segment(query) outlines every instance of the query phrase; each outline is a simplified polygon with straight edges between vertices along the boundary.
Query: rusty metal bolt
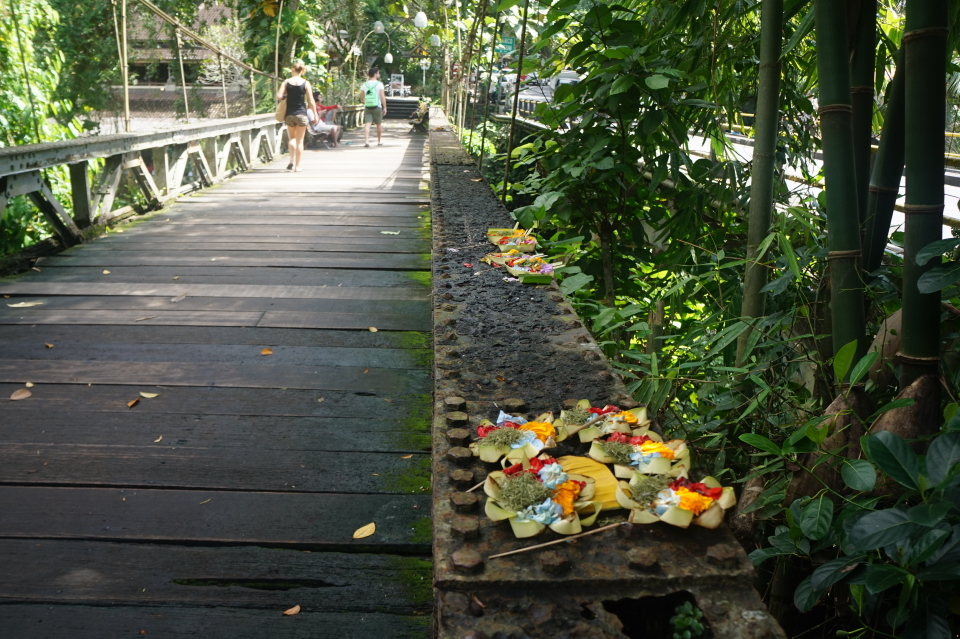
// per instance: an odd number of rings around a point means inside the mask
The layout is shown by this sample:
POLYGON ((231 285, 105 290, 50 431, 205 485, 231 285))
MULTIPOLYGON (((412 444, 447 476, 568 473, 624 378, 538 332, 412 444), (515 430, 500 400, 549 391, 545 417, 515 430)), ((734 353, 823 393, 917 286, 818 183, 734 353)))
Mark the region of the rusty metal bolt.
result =
POLYGON ((470 442, 471 434, 468 429, 460 428, 454 428, 447 431, 446 436, 452 445, 460 447, 465 446, 470 442))
POLYGON ((452 359, 459 359, 461 358, 461 354, 456 350, 449 350, 445 354, 447 358, 452 359))
POLYGON ((446 378, 459 378, 460 376, 460 372, 456 370, 445 370, 442 375, 446 378))
POLYGON ((528 409, 525 401, 521 399, 515 398, 507 399, 503 402, 506 411, 513 413, 518 412, 522 412, 528 409))
POLYGON ((707 549, 706 554, 708 561, 722 567, 735 567, 738 557, 738 552, 731 544, 715 544, 707 549))
POLYGON ((582 323, 579 321, 574 319, 568 322, 568 326, 571 328, 578 328, 582 327, 582 323))
POLYGON ((628 550, 626 556, 629 567, 634 570, 642 572, 649 572, 656 571, 659 567, 659 562, 658 553, 655 549, 647 547, 636 547, 628 550))
MULTIPOLYGON (((453 318, 448 318, 441 321, 441 324, 445 326, 450 326, 455 325, 457 320, 453 318)), ((445 305, 444 310, 452 311, 456 308, 451 305, 445 305)))
POLYGON ((469 448, 463 447, 453 447, 447 451, 447 458, 455 464, 459 466, 466 466, 470 464, 474 457, 473 453, 469 448))
POLYGON ((478 551, 467 549, 461 549, 454 552, 451 556, 451 562, 455 572, 463 574, 473 574, 482 571, 484 563, 482 558, 478 551))
POLYGON ((440 299, 447 300, 452 300, 454 296, 450 293, 444 293, 438 296, 440 299))
POLYGON ((553 294, 549 296, 552 302, 559 303, 563 301, 563 297, 561 295, 557 294, 553 294))
POLYGON ((453 411, 463 411, 466 407, 466 401, 464 398, 457 396, 449 396, 444 399, 444 404, 447 409, 453 411))
POLYGON ((584 334, 580 334, 576 336, 575 336, 574 340, 577 342, 582 344, 591 342, 590 341, 590 337, 584 334))
POLYGON ((466 413, 460 411, 446 412, 445 418, 447 425, 456 427, 468 425, 469 417, 466 413))
POLYGON ((595 352, 591 351, 585 351, 583 354, 584 359, 591 361, 598 361, 601 359, 601 355, 595 352))
POLYGON ((548 551, 540 554, 539 559, 540 565, 544 572, 555 576, 563 574, 570 569, 570 563, 566 555, 558 551, 548 551))
POLYGON ((441 600, 446 612, 456 614, 465 614, 469 612, 471 606, 471 602, 468 596, 462 593, 456 592, 448 592, 441 595, 441 600))
MULTIPOLYGON (((441 310, 448 312, 452 312, 456 310, 456 306, 449 304, 445 304, 441 306, 441 310)), ((447 325, 451 325, 455 323, 456 320, 450 319, 442 323, 447 325)))
POLYGON ((450 332, 446 334, 441 338, 445 341, 457 341, 458 338, 456 333, 454 332, 450 332))
POLYGON ((474 516, 458 515, 453 518, 450 528, 454 536, 464 540, 477 539, 480 535, 480 526, 478 518, 474 516))
POLYGON ((466 492, 456 492, 451 495, 450 499, 455 511, 460 514, 467 514, 477 510, 479 502, 479 498, 476 493, 466 492))
POLYGON ((472 488, 476 483, 476 479, 473 471, 462 469, 456 469, 449 474, 450 481, 453 486, 459 489, 465 489, 472 488))

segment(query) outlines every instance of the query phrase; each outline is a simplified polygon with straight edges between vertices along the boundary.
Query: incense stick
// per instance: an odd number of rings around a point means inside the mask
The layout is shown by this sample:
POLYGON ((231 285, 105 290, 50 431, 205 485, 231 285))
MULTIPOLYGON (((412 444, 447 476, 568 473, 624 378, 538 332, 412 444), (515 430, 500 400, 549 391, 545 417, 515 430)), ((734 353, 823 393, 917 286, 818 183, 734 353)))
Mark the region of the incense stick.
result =
POLYGON ((497 558, 526 552, 557 544, 564 543, 583 537, 612 529, 626 524, 628 522, 616 522, 590 531, 570 536, 560 539, 532 546, 490 556, 487 559, 497 558))

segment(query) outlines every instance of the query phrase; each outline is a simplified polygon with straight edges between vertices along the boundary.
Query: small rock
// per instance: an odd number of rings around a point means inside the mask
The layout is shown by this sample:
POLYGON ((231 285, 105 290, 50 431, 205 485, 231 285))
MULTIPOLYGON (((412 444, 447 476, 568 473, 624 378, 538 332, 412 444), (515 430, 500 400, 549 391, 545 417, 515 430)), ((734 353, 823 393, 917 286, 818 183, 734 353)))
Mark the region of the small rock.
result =
POLYGON ((471 602, 468 596, 462 593, 456 592, 447 592, 442 594, 442 603, 447 612, 455 614, 464 614, 469 611, 471 602))
POLYGON ((448 410, 455 411, 463 411, 466 407, 466 401, 464 398, 457 396, 448 396, 443 400, 445 406, 448 410))
POLYGON ((659 562, 658 553, 655 549, 647 547, 634 547, 627 551, 626 557, 628 565, 631 569, 643 572, 651 572, 656 571, 659 567, 659 562))
POLYGON ((461 447, 454 447, 447 451, 447 458, 455 464, 459 466, 465 466, 470 464, 473 460, 474 456, 472 452, 469 448, 461 447))
POLYGON ((465 413, 461 411, 454 411, 446 413, 445 418, 446 424, 449 426, 464 426, 468 424, 469 416, 465 413))
POLYGON ((556 302, 554 303, 559 303, 563 301, 563 296, 558 294, 551 294, 550 297, 551 301, 556 302))
POLYGON ((451 495, 450 500, 456 513, 463 514, 467 514, 476 511, 479 503, 479 498, 476 493, 464 492, 456 492, 451 495))
POLYGON ((469 430, 464 428, 452 428, 447 431, 446 436, 452 445, 460 447, 468 445, 471 438, 471 434, 469 430))
POLYGON ((442 375, 446 378, 451 378, 451 379, 460 377, 460 372, 456 370, 445 370, 442 375))
POLYGON ((707 559, 712 563, 722 567, 733 567, 737 564, 738 552, 732 545, 726 544, 716 544, 707 548, 706 555, 707 559))
POLYGON ((458 515, 453 518, 450 528, 454 536, 463 540, 469 540, 479 538, 480 534, 480 526, 478 518, 474 516, 462 515, 458 515))
POLYGON ((515 398, 507 399, 502 403, 507 412, 513 414, 517 412, 522 412, 528 409, 526 403, 523 399, 515 398))
POLYGON ((454 552, 451 556, 451 561, 454 571, 463 574, 473 574, 482 571, 484 564, 482 557, 477 551, 468 549, 461 549, 454 552))
POLYGON ((473 471, 462 469, 456 469, 449 474, 450 481, 453 486, 459 489, 468 489, 473 487, 476 483, 476 479, 473 471))
POLYGON ((542 569, 547 573, 555 576, 560 575, 569 570, 570 564, 569 560, 566 555, 558 551, 548 551, 540 554, 539 561, 542 569))

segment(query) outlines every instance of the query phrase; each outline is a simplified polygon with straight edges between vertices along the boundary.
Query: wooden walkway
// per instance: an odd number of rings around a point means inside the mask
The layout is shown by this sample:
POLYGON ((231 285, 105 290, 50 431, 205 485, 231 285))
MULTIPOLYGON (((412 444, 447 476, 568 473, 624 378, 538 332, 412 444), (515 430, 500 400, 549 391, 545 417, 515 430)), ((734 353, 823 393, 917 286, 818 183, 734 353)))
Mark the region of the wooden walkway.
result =
POLYGON ((303 173, 284 172, 287 157, 195 195, 109 236, 40 262, 35 270, 0 283, 0 481, 0 635, 20 639, 146 637, 265 638, 429 636, 431 624, 430 493, 431 334, 428 195, 423 186, 425 138, 406 135, 407 125, 388 123, 383 147, 363 148, 362 134, 348 134, 352 146, 306 153, 303 173), (352 540, 353 531, 374 521, 378 529, 370 538, 352 540), (32 395, 21 401, 6 400, 27 384, 32 395), (280 614, 299 604, 298 615, 280 614))

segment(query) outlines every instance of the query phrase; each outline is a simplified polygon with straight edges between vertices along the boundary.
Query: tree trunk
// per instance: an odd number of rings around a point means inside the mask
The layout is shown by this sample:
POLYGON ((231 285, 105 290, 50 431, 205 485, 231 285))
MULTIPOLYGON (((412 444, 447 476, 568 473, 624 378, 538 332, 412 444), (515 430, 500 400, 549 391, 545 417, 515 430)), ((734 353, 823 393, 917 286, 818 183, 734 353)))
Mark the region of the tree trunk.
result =
POLYGON ((917 253, 927 244, 940 239, 944 199, 943 179, 944 167, 947 39, 948 27, 948 0, 907 0, 905 32, 903 38, 906 63, 906 94, 905 117, 906 159, 905 247, 903 279, 903 338, 900 357, 901 365, 900 388, 905 389, 924 374, 938 374, 939 342, 940 292, 920 294, 917 284, 920 277, 938 261, 934 259, 922 267, 916 263, 917 253))
POLYGON ((611 307, 615 306, 616 285, 615 280, 612 248, 613 242, 613 226, 609 219, 605 218, 600 223, 599 235, 601 246, 602 269, 604 282, 604 287, 605 301, 606 305, 611 307))
MULTIPOLYGON (((750 318, 761 318, 765 311, 765 294, 760 292, 767 282, 767 267, 753 262, 758 257, 758 248, 770 231, 774 199, 775 157, 778 132, 781 64, 783 0, 763 0, 761 11, 761 47, 758 96, 756 115, 755 144, 753 153, 744 287, 741 317, 750 318)), ((740 366, 751 328, 739 335, 737 346, 736 366, 740 366)))
POLYGON ((898 55, 897 69, 889 88, 883 126, 877 153, 874 161, 868 195, 867 211, 865 217, 865 243, 864 270, 871 273, 881 266, 882 258, 888 239, 891 219, 899 193, 904 164, 905 139, 904 135, 905 65, 902 47, 898 55))
POLYGON ((764 491, 764 477, 755 477, 747 482, 744 486, 733 515, 729 520, 729 527, 745 551, 749 553, 756 549, 756 536, 754 528, 759 509, 747 513, 742 512, 752 505, 764 491))
POLYGON ((863 224, 867 210, 867 201, 870 178, 871 145, 874 102, 874 70, 876 43, 877 0, 860 0, 851 66, 851 92, 854 154, 860 223, 863 224))
MULTIPOLYGON (((299 37, 291 30, 288 34, 282 54, 281 59, 281 71, 291 65, 294 59, 294 56, 299 37)), ((293 14, 299 10, 299 0, 289 0, 288 10, 293 14)))
POLYGON ((659 355, 662 349, 662 342, 661 338, 664 332, 665 314, 665 301, 660 299, 656 302, 654 310, 648 316, 650 332, 645 345, 645 353, 649 355, 655 354, 659 355))
POLYGON ((845 6, 835 0, 815 0, 817 49, 817 61, 820 91, 820 111, 823 146, 829 252, 832 317, 832 340, 835 353, 853 340, 858 344, 857 357, 862 356, 865 344, 863 294, 863 284, 860 274, 861 245, 853 145, 852 117, 845 6))

